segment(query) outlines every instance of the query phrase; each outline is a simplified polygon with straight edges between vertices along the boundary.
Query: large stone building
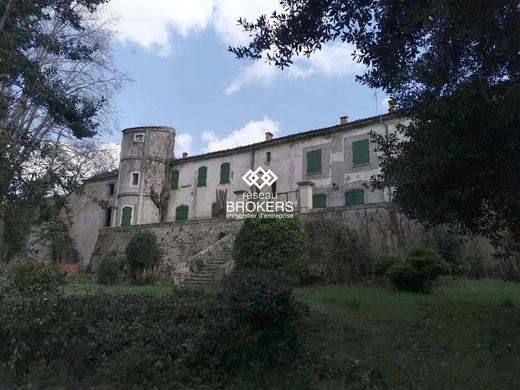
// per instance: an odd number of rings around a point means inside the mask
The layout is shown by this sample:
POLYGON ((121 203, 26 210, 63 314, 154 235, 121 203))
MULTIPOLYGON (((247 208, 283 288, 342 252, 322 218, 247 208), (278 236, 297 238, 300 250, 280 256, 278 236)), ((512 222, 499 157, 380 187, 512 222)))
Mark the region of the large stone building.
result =
POLYGON ((192 156, 183 153, 182 158, 174 158, 175 130, 169 127, 155 126, 130 128, 123 130, 119 171, 89 178, 79 190, 69 196, 69 203, 72 215, 71 235, 76 243, 81 263, 89 264, 101 228, 148 224, 163 222, 180 222, 224 218, 225 211, 219 205, 240 199, 246 191, 252 190, 241 177, 249 170, 260 167, 271 170, 279 178, 276 182, 261 191, 276 194, 278 199, 292 201, 298 206, 296 211, 383 202, 390 200, 388 191, 369 191, 364 186, 379 169, 375 145, 370 142, 369 132, 385 133, 394 131, 400 120, 394 113, 349 122, 347 117, 342 117, 338 125, 275 138, 267 132, 265 141, 231 149, 192 156))

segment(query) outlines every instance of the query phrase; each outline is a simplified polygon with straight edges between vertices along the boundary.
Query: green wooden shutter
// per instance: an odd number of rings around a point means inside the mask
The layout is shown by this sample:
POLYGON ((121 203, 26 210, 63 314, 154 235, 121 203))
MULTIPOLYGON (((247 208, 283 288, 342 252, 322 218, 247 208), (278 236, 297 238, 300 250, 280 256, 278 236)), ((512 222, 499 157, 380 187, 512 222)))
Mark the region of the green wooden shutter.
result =
POLYGON ((314 150, 307 152, 307 174, 321 173, 321 149, 317 149, 319 150, 314 150))
POLYGON ((189 210, 188 206, 183 205, 176 207, 176 218, 175 216, 176 221, 184 221, 188 219, 188 214, 189 210))
POLYGON ((215 202, 213 203, 212 204, 212 208, 211 206, 212 212, 212 217, 218 217, 218 210, 217 203, 215 202))
POLYGON ((315 194, 317 195, 313 195, 313 208, 326 208, 327 198, 326 194, 315 194))
POLYGON ((171 170, 170 183, 170 188, 173 189, 178 189, 179 175, 179 171, 177 170, 173 170, 172 172, 171 170))
POLYGON ((230 182, 229 177, 230 179, 230 163, 222 163, 220 167, 220 184, 225 184, 230 182))
POLYGON ((130 207, 124 207, 122 210, 122 214, 121 225, 124 226, 131 225, 132 213, 132 208, 130 207))
POLYGON ((364 204, 364 190, 362 189, 356 189, 348 191, 345 194, 345 205, 351 205, 364 204))
POLYGON ((200 187, 206 186, 207 171, 207 167, 203 166, 198 169, 198 182, 197 186, 200 187))
POLYGON ((368 138, 363 140, 352 142, 352 162, 354 166, 359 165, 368 164, 370 160, 369 155, 369 142, 368 138))

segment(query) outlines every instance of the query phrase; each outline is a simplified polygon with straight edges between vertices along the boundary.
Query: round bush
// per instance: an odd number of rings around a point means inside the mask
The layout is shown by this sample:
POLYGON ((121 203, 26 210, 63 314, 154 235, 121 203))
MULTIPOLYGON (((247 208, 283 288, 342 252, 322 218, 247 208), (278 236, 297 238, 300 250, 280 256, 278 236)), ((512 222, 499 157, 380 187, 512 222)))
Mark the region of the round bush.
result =
POLYGON ((298 351, 298 337, 299 321, 302 313, 301 306, 294 300, 290 284, 284 275, 273 271, 249 268, 233 272, 231 276, 224 284, 223 292, 217 297, 217 305, 201 341, 203 350, 215 368, 227 371, 242 368, 246 365, 260 364, 265 365, 277 365, 292 361, 298 351))
POLYGON ((116 258, 103 258, 100 263, 97 272, 97 279, 98 283, 105 284, 116 284, 122 282, 124 279, 124 263, 116 258))
POLYGON ((35 297, 53 295, 60 293, 65 282, 65 274, 55 264, 39 261, 17 261, 6 265, 0 278, 4 282, 0 282, 4 295, 17 295, 25 297, 35 297))
POLYGON ((245 220, 234 242, 233 254, 236 269, 257 268, 281 272, 293 279, 299 280, 303 276, 304 266, 304 260, 307 254, 307 249, 302 227, 299 218, 280 219, 261 219, 253 218, 245 220))
POLYGON ((162 252, 158 244, 156 235, 153 232, 146 231, 139 232, 131 239, 126 248, 126 260, 131 270, 135 275, 135 271, 141 271, 148 267, 152 267, 158 264, 162 256, 162 252))
POLYGON ((387 275, 389 279, 398 290, 411 291, 415 292, 422 291, 423 287, 418 274, 417 270, 410 264, 406 262, 402 261, 398 261, 389 267, 387 271, 387 275))

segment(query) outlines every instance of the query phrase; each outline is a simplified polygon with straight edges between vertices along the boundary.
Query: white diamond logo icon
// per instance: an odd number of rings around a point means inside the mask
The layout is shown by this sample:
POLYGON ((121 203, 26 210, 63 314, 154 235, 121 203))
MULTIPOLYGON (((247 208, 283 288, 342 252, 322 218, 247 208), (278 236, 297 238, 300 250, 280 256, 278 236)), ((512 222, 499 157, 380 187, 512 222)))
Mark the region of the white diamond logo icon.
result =
POLYGON ((243 181, 250 186, 254 185, 261 190, 265 186, 271 186, 279 178, 270 169, 266 171, 262 167, 258 167, 255 171, 249 170, 242 176, 243 181))

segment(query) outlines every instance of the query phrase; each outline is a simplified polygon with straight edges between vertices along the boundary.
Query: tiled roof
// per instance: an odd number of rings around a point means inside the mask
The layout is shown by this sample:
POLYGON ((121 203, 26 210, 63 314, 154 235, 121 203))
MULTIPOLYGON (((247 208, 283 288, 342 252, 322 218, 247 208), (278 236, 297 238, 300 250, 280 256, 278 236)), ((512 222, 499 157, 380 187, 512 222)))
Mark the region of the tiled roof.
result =
POLYGON ((340 124, 328 127, 310 130, 308 131, 292 134, 252 144, 203 154, 195 155, 184 158, 176 158, 171 160, 170 163, 176 164, 205 159, 214 157, 225 156, 246 151, 259 149, 267 145, 275 145, 304 138, 350 130, 368 125, 377 123, 381 120, 387 120, 397 118, 399 114, 393 113, 364 118, 353 121, 346 124, 340 124))

